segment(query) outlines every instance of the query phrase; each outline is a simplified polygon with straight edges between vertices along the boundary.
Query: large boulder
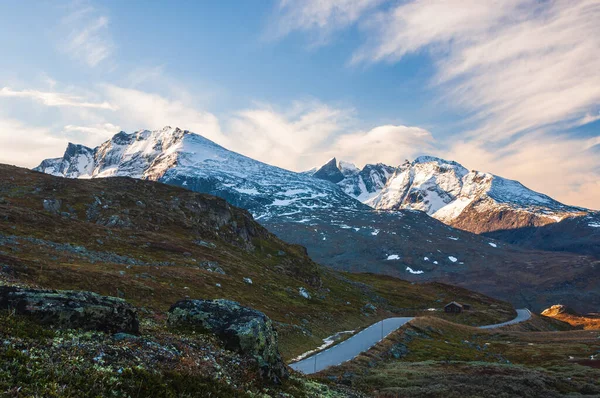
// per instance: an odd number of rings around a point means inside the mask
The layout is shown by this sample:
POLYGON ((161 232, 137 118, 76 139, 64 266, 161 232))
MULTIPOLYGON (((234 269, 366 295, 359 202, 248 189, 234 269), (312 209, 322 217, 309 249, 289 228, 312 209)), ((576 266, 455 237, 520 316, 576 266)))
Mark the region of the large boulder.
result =
POLYGON ((191 329, 203 333, 210 333, 216 335, 224 344, 226 349, 252 356, 257 360, 262 377, 275 383, 279 383, 282 378, 286 378, 289 374, 278 350, 277 334, 270 319, 262 312, 241 305, 233 301, 221 299, 217 300, 182 300, 176 303, 170 308, 167 322, 170 327, 191 329))
POLYGON ((79 328, 89 330, 98 330, 113 333, 117 332, 134 333, 139 333, 139 324, 136 310, 133 306, 121 299, 117 298, 99 295, 91 292, 30 289, 11 286, 0 286, 0 309, 14 310, 17 314, 29 316, 42 324, 71 329, 79 328))

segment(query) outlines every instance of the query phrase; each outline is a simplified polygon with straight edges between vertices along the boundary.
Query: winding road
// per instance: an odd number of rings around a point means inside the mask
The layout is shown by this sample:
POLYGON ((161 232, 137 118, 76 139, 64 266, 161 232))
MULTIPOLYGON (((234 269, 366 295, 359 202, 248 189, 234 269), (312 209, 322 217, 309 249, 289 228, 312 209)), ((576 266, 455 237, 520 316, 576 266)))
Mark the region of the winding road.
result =
MULTIPOLYGON (((410 321, 414 319, 413 317, 395 317, 385 319, 370 326, 348 339, 338 344, 304 359, 289 365, 294 370, 307 374, 315 373, 325 369, 331 366, 335 366, 352 359, 361 353, 369 349, 388 335, 410 321)), ((531 312, 527 309, 518 309, 516 318, 506 322, 492 325, 481 326, 482 329, 491 329, 518 323, 528 320, 531 316, 531 312)))

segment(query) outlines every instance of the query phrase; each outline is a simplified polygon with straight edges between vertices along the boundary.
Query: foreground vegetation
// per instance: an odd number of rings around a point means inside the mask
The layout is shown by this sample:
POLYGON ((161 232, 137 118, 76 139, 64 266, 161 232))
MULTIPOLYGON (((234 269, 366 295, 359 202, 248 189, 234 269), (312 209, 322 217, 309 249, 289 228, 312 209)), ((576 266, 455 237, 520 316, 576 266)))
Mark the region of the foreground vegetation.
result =
POLYGON ((157 183, 121 178, 84 181, 61 179, 23 169, 0 165, 0 284, 57 289, 84 290, 122 298, 136 307, 141 326, 139 336, 78 330, 42 328, 29 319, 7 311, 0 313, 0 391, 7 396, 73 397, 88 396, 142 397, 229 396, 356 396, 344 387, 307 379, 296 374, 279 385, 267 385, 258 378, 256 367, 249 359, 226 349, 214 337, 173 331, 165 329, 166 313, 172 304, 183 298, 226 298, 260 310, 272 318, 279 333, 280 351, 286 360, 320 345, 323 338, 342 330, 361 328, 386 317, 426 314, 446 317, 442 310, 444 303, 457 300, 471 304, 473 310, 452 319, 457 322, 467 324, 497 323, 514 317, 512 305, 470 291, 438 283, 418 284, 376 275, 339 273, 322 268, 308 257, 304 248, 283 242, 256 223, 247 212, 230 206, 224 200, 157 183))
POLYGON ((164 314, 173 303, 182 298, 229 298, 264 312, 276 322, 279 330, 282 354, 289 359, 321 344, 322 339, 337 332, 366 326, 382 318, 426 313, 445 316, 441 310, 446 302, 457 300, 470 303, 474 310, 454 320, 466 324, 495 323, 510 319, 515 315, 511 305, 470 291, 441 284, 414 284, 394 278, 373 275, 337 273, 320 267, 307 256, 304 248, 283 242, 256 223, 246 211, 229 206, 224 200, 153 182, 121 178, 90 180, 68 180, 14 167, 0 165, 0 236, 0 278, 6 282, 58 289, 86 290, 123 298, 142 309, 140 316, 164 321, 164 314), (300 295, 301 287, 311 298, 300 295))

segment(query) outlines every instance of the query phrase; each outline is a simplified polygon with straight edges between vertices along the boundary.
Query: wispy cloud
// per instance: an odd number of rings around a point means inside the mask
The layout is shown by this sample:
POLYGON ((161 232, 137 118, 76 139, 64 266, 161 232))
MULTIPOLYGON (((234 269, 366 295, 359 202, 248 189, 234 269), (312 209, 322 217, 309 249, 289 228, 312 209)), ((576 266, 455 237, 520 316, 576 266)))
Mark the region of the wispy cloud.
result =
POLYGON ((321 44, 327 41, 333 32, 353 24, 366 12, 387 0, 305 0, 301 1, 289 0, 279 0, 275 13, 275 19, 268 32, 272 38, 279 39, 295 31, 316 32, 314 44, 321 44))
POLYGON ((452 143, 445 149, 438 152, 439 156, 460 161, 465 167, 472 167, 512 179, 517 179, 526 186, 549 195, 565 203, 600 210, 600 166, 598 162, 598 152, 593 146, 600 144, 600 137, 590 139, 551 135, 540 131, 535 133, 521 136, 501 148, 491 147, 481 140, 465 140, 452 143))
POLYGON ((338 108, 324 104, 318 101, 309 100, 307 101, 296 101, 287 107, 267 105, 260 105, 252 109, 248 109, 237 112, 228 125, 228 136, 234 149, 259 160, 294 170, 300 170, 312 167, 316 161, 320 161, 325 151, 324 144, 333 136, 341 133, 352 125, 352 109, 338 108))
POLYGON ((78 96, 56 92, 46 92, 34 90, 13 90, 8 87, 3 87, 0 91, 0 97, 30 98, 47 106, 56 107, 69 107, 92 108, 110 110, 116 110, 115 106, 106 101, 99 103, 90 102, 78 96))
POLYGON ((99 124, 83 126, 73 125, 68 125, 64 126, 64 131, 68 133, 76 132, 83 133, 87 135, 91 135, 96 137, 99 139, 105 139, 115 134, 121 130, 119 126, 114 125, 111 123, 103 123, 99 124))
POLYGON ((67 141, 62 137, 57 136, 54 132, 47 128, 36 127, 30 126, 20 121, 12 119, 0 119, 0 156, 0 163, 12 164, 20 166, 33 167, 37 165, 42 159, 60 156, 63 152, 67 141))
MULTIPOLYGON (((463 114, 473 129, 438 142, 438 154, 463 162, 467 166, 513 178, 566 202, 597 208, 600 195, 600 161, 598 155, 599 136, 588 138, 577 138, 572 128, 600 120, 600 58, 597 53, 600 46, 600 4, 598 0, 547 1, 531 0, 407 0, 402 2, 373 3, 363 7, 351 2, 285 2, 282 24, 285 34, 297 30, 328 35, 331 31, 358 24, 365 41, 351 57, 351 64, 395 63, 412 54, 427 55, 436 68, 429 87, 440 93, 440 100, 463 114), (333 3, 343 11, 326 12, 333 3)), ((353 142, 364 142, 355 137, 345 151, 351 154, 353 142)), ((413 141, 426 146, 431 140, 420 141, 413 141)))
POLYGON ((112 123, 117 122, 126 129, 137 130, 142 128, 159 129, 167 125, 176 126, 193 131, 226 146, 226 137, 222 134, 218 119, 212 113, 197 109, 191 104, 176 98, 168 98, 155 93, 151 93, 139 90, 110 85, 104 85, 103 90, 104 94, 111 103, 115 104, 118 108, 112 123))
POLYGON ((344 160, 350 160, 361 166, 368 163, 386 163, 397 167, 406 159, 412 159, 416 156, 434 151, 435 145, 435 140, 432 134, 427 130, 419 127, 399 125, 382 125, 365 132, 357 132, 340 135, 334 142, 329 152, 333 156, 342 156, 344 160))
POLYGON ((94 7, 87 3, 74 2, 71 8, 71 12, 63 18, 60 29, 66 32, 66 37, 61 47, 68 54, 75 59, 77 59, 91 67, 95 67, 112 55, 114 48, 114 44, 110 37, 109 28, 109 18, 101 13, 94 7))
POLYGON ((437 0, 404 2, 389 12, 381 13, 366 25, 369 38, 366 45, 354 55, 354 62, 397 61, 407 54, 419 51, 428 51, 437 64, 437 73, 432 82, 445 91, 446 98, 453 104, 469 112, 481 123, 473 135, 484 136, 491 140, 506 138, 518 133, 556 124, 558 128, 588 122, 583 116, 597 109, 600 102, 600 58, 596 55, 600 44, 600 2, 592 0, 554 1, 520 0, 483 1, 473 0, 437 0))

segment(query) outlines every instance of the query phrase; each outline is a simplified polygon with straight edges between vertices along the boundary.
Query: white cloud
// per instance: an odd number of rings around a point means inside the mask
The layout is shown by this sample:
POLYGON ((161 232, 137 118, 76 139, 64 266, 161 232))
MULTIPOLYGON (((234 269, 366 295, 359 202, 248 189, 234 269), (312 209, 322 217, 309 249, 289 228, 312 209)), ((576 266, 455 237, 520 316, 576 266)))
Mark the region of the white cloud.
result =
POLYGON ((406 159, 411 159, 420 154, 433 151, 434 139, 430 132, 422 128, 399 125, 385 125, 376 127, 366 132, 360 132, 342 135, 337 138, 330 150, 330 157, 336 156, 341 157, 345 160, 349 160, 361 166, 367 163, 385 163, 396 166, 401 164, 406 159))
POLYGON ((386 0, 304 0, 300 1, 292 0, 279 0, 278 6, 276 10, 276 19, 274 25, 272 25, 270 35, 276 38, 280 38, 289 34, 294 31, 316 31, 320 36, 317 41, 324 42, 331 33, 354 23, 366 12, 374 8, 386 0))
POLYGON ((97 125, 86 126, 68 125, 64 126, 64 131, 68 133, 74 132, 78 132, 83 133, 87 135, 91 135, 93 139, 106 139, 117 133, 121 130, 119 126, 114 125, 110 123, 95 124, 97 125))
POLYGON ((471 112, 480 124, 472 135, 483 136, 490 140, 506 138, 517 133, 559 123, 562 127, 590 121, 584 117, 595 109, 600 102, 600 58, 596 55, 600 44, 600 2, 593 0, 556 1, 516 0, 480 1, 476 0, 438 0, 434 1, 413 1, 401 4, 389 12, 382 13, 366 26, 370 40, 354 56, 354 62, 397 61, 407 54, 423 50, 429 51, 439 68, 433 82, 446 91, 446 99, 453 104, 471 112))
POLYGON ((62 137, 57 137, 50 129, 29 126, 19 121, 11 119, 0 119, 0 159, 0 163, 29 167, 37 166, 43 159, 61 156, 67 144, 67 140, 62 137))
MULTIPOLYGON (((519 180, 532 188, 549 194, 564 202, 597 208, 600 195, 600 158, 596 155, 600 137, 575 138, 566 134, 571 128, 600 120, 600 56, 600 2, 596 0, 549 1, 529 0, 408 0, 394 3, 387 7, 357 9, 355 4, 336 2, 337 7, 346 7, 335 15, 351 15, 351 18, 337 18, 327 11, 328 1, 316 16, 304 10, 319 12, 319 7, 309 2, 287 2, 289 20, 283 25, 292 30, 321 30, 323 35, 358 22, 366 39, 364 45, 353 54, 352 63, 398 62, 409 54, 427 54, 434 63, 435 71, 430 86, 441 93, 441 100, 463 114, 466 121, 476 126, 472 131, 455 135, 437 144, 447 146, 449 150, 441 152, 440 156, 457 160, 469 166, 519 180)), ((353 137, 349 142, 348 149, 360 141, 370 149, 378 146, 353 137)), ((387 149, 383 145, 376 153, 387 149)))
POLYGON ((166 98, 160 95, 133 89, 124 88, 112 85, 104 85, 103 90, 110 102, 116 105, 117 109, 113 122, 117 122, 128 131, 133 131, 141 129, 159 129, 168 125, 193 131, 222 145, 228 145, 226 137, 222 134, 217 117, 211 113, 196 109, 194 105, 177 99, 166 98))
POLYGON ((7 87, 3 87, 0 91, 0 97, 29 98, 40 102, 47 106, 54 107, 71 107, 92 108, 110 110, 115 110, 116 107, 105 101, 101 103, 97 103, 89 102, 78 96, 55 92, 45 92, 34 90, 13 90, 7 87))
POLYGON ((297 101, 288 110, 278 111, 267 105, 238 112, 230 122, 228 129, 230 141, 233 149, 253 158, 282 167, 294 170, 301 170, 312 167, 323 157, 323 153, 327 150, 323 145, 333 136, 342 133, 344 129, 350 126, 352 119, 352 110, 335 108, 316 101, 309 101, 305 102, 297 101))
POLYGON ((600 210, 600 169, 598 165, 598 155, 592 147, 600 143, 599 139, 576 138, 564 136, 550 136, 541 132, 523 136, 500 148, 486 146, 484 141, 471 140, 458 142, 439 154, 445 158, 457 160, 467 167, 476 165, 477 169, 493 173, 501 176, 518 180, 527 187, 546 194, 566 204, 577 205, 600 210))
POLYGON ((81 5, 80 2, 75 2, 71 13, 64 17, 61 23, 60 30, 65 32, 65 38, 61 46, 63 51, 67 53, 72 57, 85 63, 91 67, 95 67, 112 55, 114 48, 108 29, 109 23, 109 18, 90 5, 81 5))

